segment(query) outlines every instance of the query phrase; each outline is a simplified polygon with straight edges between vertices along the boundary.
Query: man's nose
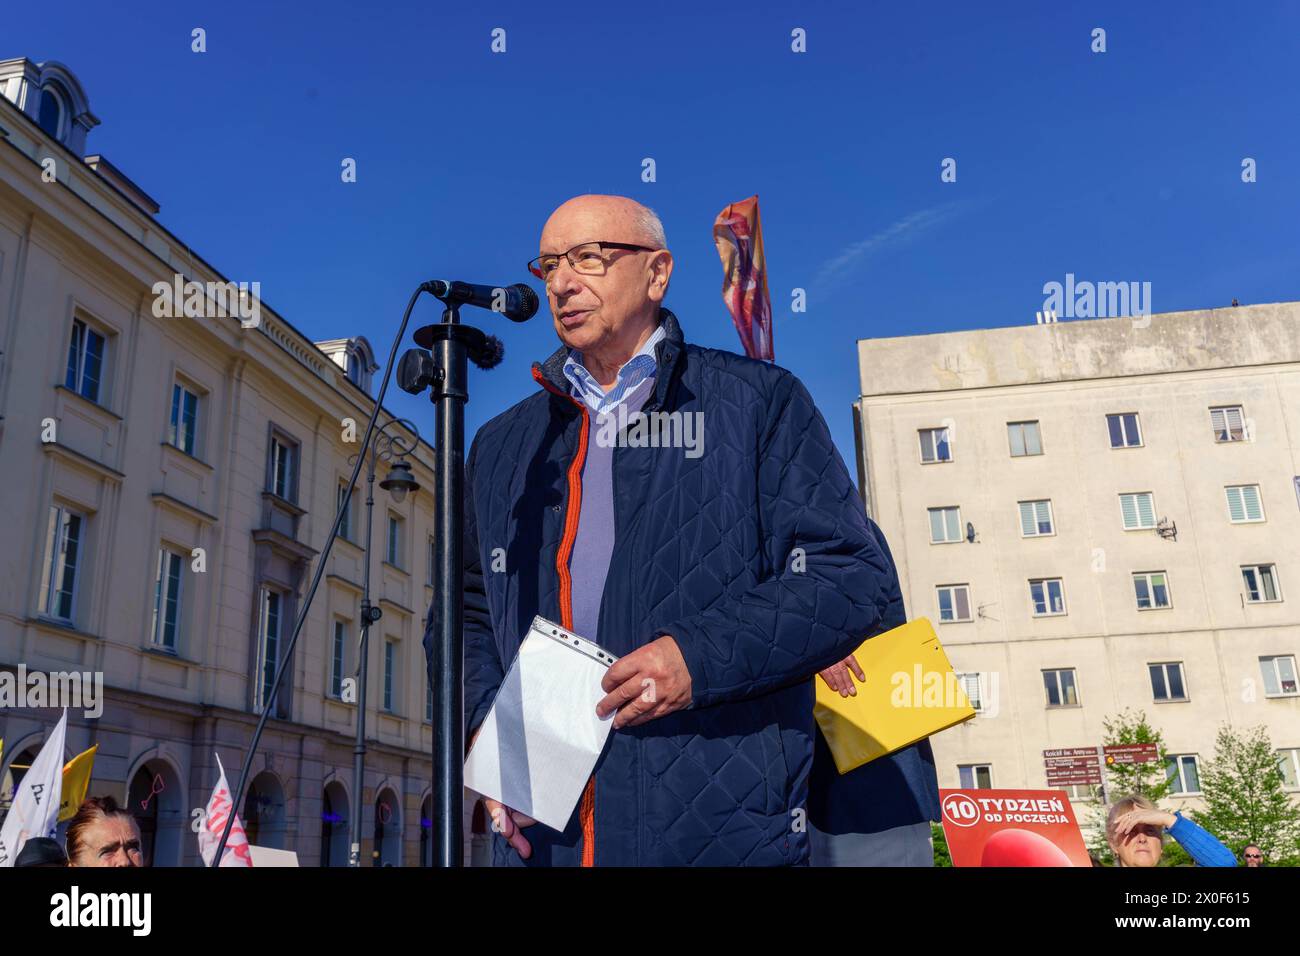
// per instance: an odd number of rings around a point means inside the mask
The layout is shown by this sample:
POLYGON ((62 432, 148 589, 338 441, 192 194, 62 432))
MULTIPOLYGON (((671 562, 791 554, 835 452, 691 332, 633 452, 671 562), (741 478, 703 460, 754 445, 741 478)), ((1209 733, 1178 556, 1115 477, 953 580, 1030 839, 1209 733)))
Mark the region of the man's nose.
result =
POLYGON ((572 294, 583 288, 577 278, 577 274, 568 261, 566 257, 561 256, 558 264, 552 272, 547 284, 550 294, 557 298, 572 294))

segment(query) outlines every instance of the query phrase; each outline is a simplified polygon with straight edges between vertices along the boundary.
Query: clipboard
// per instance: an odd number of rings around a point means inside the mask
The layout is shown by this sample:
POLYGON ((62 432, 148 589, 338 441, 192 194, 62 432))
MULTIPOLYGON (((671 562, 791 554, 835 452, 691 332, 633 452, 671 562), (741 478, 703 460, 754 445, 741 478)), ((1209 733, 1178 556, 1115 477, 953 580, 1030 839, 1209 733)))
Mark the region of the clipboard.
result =
POLYGON ((976 715, 928 619, 922 617, 868 639, 853 652, 867 679, 861 683, 849 672, 857 690, 856 696, 843 697, 815 675, 815 718, 831 752, 838 772, 842 775, 880 757, 970 719, 976 715))

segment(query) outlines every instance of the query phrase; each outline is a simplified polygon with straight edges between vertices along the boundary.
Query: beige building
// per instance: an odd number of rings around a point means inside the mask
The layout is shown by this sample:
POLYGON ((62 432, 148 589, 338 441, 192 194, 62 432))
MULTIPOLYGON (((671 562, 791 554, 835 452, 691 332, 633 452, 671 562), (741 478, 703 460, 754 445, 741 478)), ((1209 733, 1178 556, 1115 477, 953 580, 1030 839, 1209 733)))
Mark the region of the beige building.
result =
POLYGON ((983 711, 980 717, 933 738, 941 786, 1045 787, 1044 750, 1102 744, 1104 719, 1125 709, 1143 710, 1175 756, 1175 806, 1197 807, 1200 768, 1213 754, 1216 731, 1224 723, 1268 728, 1288 787, 1300 790, 1300 703, 1296 667, 1300 640, 1300 302, 1126 318, 1115 318, 859 341, 861 396, 855 406, 860 484, 869 512, 884 530, 898 564, 909 616, 927 616, 983 711))
MULTIPOLYGON (((283 654, 372 405, 370 376, 378 366, 364 338, 348 337, 314 345, 264 302, 256 288, 222 303, 226 281, 153 217, 159 206, 103 157, 83 155, 86 135, 97 123, 78 81, 65 67, 22 60, 0 61, 0 503, 0 669, 102 675, 103 714, 69 713, 68 755, 99 744, 91 794, 112 794, 138 814, 154 864, 194 864, 199 857, 190 822, 216 783, 215 750, 234 786, 276 662, 283 654), (196 317, 170 317, 155 284, 205 283, 196 317)), ((410 459, 422 491, 398 503, 376 488, 374 548, 364 552, 364 480, 354 497, 346 535, 336 544, 254 767, 257 773, 243 811, 252 842, 296 851, 303 865, 345 865, 353 813, 363 814, 362 861, 417 866, 427 854, 432 739, 422 637, 430 595, 432 449, 422 443, 410 459), (361 584, 366 560, 371 561, 372 595, 384 615, 371 631, 367 771, 363 794, 351 792, 356 706, 348 682, 356 668, 361 584)), ((18 707, 0 714, 4 800, 58 717, 56 710, 18 707)))

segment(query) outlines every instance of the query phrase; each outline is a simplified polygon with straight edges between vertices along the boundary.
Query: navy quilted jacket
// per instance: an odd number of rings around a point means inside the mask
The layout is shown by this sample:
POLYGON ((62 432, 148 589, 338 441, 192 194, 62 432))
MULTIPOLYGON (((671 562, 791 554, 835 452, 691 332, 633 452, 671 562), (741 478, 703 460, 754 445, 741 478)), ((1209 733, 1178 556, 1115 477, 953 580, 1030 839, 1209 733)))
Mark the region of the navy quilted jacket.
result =
MULTIPOLYGON (((812 674, 843 657, 884 621, 896 583, 892 564, 872 531, 826 426, 803 385, 784 369, 726 352, 686 345, 673 313, 661 311, 666 337, 657 347, 658 377, 643 411, 703 412, 704 452, 692 458, 682 448, 616 447, 613 462, 616 538, 600 611, 599 643, 621 656, 665 633, 675 639, 690 670, 693 698, 689 708, 611 735, 587 791, 563 834, 538 823, 524 831, 534 850, 528 865, 775 865, 807 862, 808 840, 803 823, 814 738, 812 674)), ((535 614, 571 627, 568 561, 577 529, 588 410, 568 394, 563 347, 532 372, 542 389, 480 428, 467 458, 465 536, 465 709, 467 734, 479 726, 535 614), (497 549, 504 549, 505 572, 491 571, 497 549)), ((519 865, 516 852, 498 837, 493 840, 495 865, 519 865)))

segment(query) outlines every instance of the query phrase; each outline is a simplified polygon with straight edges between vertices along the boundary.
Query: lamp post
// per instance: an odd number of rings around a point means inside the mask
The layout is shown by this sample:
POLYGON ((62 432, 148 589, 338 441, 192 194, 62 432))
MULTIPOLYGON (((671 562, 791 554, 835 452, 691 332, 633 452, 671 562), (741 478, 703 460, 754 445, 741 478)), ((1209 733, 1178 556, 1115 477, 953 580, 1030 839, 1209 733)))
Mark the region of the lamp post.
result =
MULTIPOLYGON (((370 603, 371 549, 373 508, 374 500, 373 492, 377 465, 381 462, 392 462, 387 475, 380 483, 381 488, 388 491, 394 502, 400 505, 408 492, 415 493, 420 487, 413 477, 410 464, 402 457, 411 453, 419 440, 418 430, 408 419, 394 419, 376 429, 367 463, 366 526, 364 546, 365 561, 357 676, 357 722, 354 752, 354 805, 352 815, 349 866, 360 867, 361 828, 364 812, 363 791, 364 781, 366 708, 368 675, 368 640, 370 625, 381 618, 382 611, 370 603), (401 424, 414 438, 410 439, 386 430, 394 424, 401 424)), ((349 458, 349 464, 356 465, 356 455, 349 458)))

